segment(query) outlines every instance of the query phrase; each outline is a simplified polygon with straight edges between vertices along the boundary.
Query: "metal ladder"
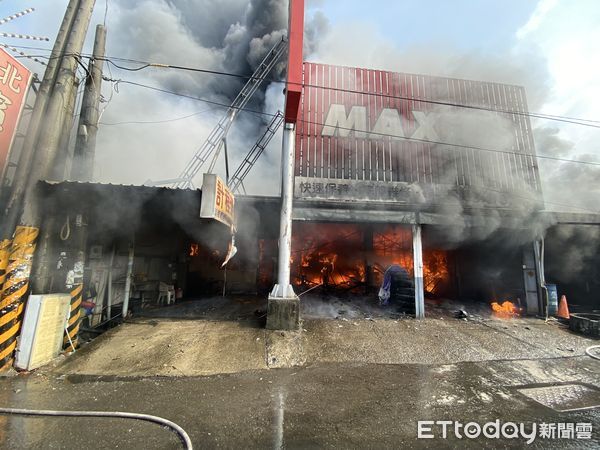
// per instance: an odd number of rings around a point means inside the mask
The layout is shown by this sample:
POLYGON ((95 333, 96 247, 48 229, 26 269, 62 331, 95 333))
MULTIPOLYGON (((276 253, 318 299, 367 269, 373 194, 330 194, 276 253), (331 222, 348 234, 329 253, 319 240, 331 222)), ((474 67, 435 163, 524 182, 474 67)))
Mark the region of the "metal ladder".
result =
POLYGON ((204 143, 195 153, 193 157, 181 173, 178 178, 159 182, 153 182, 152 185, 169 184, 175 188, 194 188, 193 180, 209 157, 216 151, 219 151, 228 132, 239 111, 243 109, 262 82, 278 61, 286 49, 286 41, 283 37, 268 53, 239 93, 229 107, 226 113, 212 131, 204 143))
POLYGON ((277 131, 282 125, 284 118, 282 111, 278 111, 276 115, 272 118, 265 131, 250 150, 235 172, 229 182, 230 189, 234 192, 238 192, 241 185, 243 187, 243 181, 265 149, 277 131))

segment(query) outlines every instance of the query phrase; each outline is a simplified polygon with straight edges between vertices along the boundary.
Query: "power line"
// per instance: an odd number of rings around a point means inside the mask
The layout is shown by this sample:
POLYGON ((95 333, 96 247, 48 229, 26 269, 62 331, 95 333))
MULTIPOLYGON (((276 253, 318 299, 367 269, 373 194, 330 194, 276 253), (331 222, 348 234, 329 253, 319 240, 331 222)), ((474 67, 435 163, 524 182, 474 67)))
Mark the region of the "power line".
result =
POLYGON ((14 57, 15 59, 26 58, 34 61, 42 65, 47 66, 47 64, 41 60, 37 59, 37 57, 33 55, 28 55, 14 47, 8 45, 0 42, 0 46, 5 48, 8 49, 14 53, 18 53, 14 57))
POLYGON ((112 126, 116 125, 133 124, 155 124, 173 122, 186 119, 212 111, 212 109, 208 109, 200 111, 195 113, 180 117, 176 118, 169 119, 156 121, 130 121, 111 123, 99 122, 99 124, 104 125, 112 126))
POLYGON ((105 8, 104 15, 103 24, 106 28, 106 23, 108 14, 109 6, 109 0, 105 0, 105 8))
POLYGON ((30 35, 26 35, 11 33, 0 32, 0 36, 3 37, 13 38, 20 39, 25 39, 39 41, 49 41, 49 38, 30 35))
MULTIPOLYGON (((388 94, 322 86, 304 83, 290 83, 295 85, 299 85, 305 88, 311 88, 361 95, 375 96, 388 99, 402 100, 433 104, 440 106, 446 106, 508 114, 544 119, 574 124, 596 128, 600 128, 600 121, 531 112, 515 111, 479 106, 462 104, 437 100, 425 99, 403 96, 396 96, 388 94)), ((121 66, 107 59, 109 63, 120 69, 130 71, 139 71, 149 67, 166 68, 240 78, 248 80, 252 78, 261 81, 265 81, 288 85, 287 81, 280 80, 264 77, 256 77, 215 70, 194 68, 170 64, 154 63, 115 57, 108 57, 118 60, 143 64, 142 66, 134 68, 129 68, 121 66)))
MULTIPOLYGON (((535 154, 519 153, 519 152, 481 147, 454 143, 415 138, 391 134, 338 126, 337 128, 341 130, 350 131, 391 138, 408 141, 447 146, 452 147, 470 149, 505 154, 521 156, 529 156, 537 158, 563 162, 586 164, 594 166, 600 166, 600 162, 578 160, 535 154)), ((175 92, 126 80, 109 80, 107 81, 116 81, 168 94, 200 101, 217 106, 230 109, 231 105, 215 101, 180 93, 175 92)), ((247 108, 236 108, 243 111, 273 118, 276 114, 273 114, 247 108)), ((327 124, 302 119, 297 119, 301 122, 314 125, 323 126, 327 124)))
MULTIPOLYGON (((589 165, 600 166, 600 162, 593 162, 576 160, 539 155, 534 155, 515 152, 489 149, 479 147, 456 144, 445 143, 420 139, 415 139, 383 133, 370 133, 388 137, 393 137, 413 141, 457 147, 493 152, 509 154, 521 156, 530 156, 539 158, 559 161, 563 162, 589 164, 589 165)), ((177 93, 154 87, 124 80, 118 80, 120 83, 131 84, 136 86, 195 100, 201 101, 218 106, 229 108, 231 105, 205 99, 184 94, 177 93)), ((580 210, 597 214, 600 212, 588 208, 546 201, 543 203, 549 205, 573 208, 580 210)), ((514 196, 514 197, 530 201, 536 201, 530 197, 520 196, 513 191, 502 191, 493 189, 485 186, 480 186, 485 189, 503 194, 509 194, 514 196)), ((263 116, 273 117, 273 114, 246 108, 238 108, 238 110, 252 113, 263 116)), ((339 127, 338 128, 350 131, 367 133, 367 130, 361 130, 339 127)), ((324 126, 324 124, 310 121, 306 121, 299 119, 301 122, 324 126)))
MULTIPOLYGON (((292 83, 307 88, 312 88, 361 95, 375 96, 388 99, 403 100, 460 108, 523 116, 572 124, 596 128, 600 128, 600 120, 585 119, 567 116, 555 115, 532 112, 504 110, 487 107, 435 100, 393 95, 373 92, 367 92, 356 90, 315 85, 303 83, 292 83)), ((223 71, 197 68, 170 64, 156 63, 126 58, 111 56, 106 56, 102 59, 122 70, 136 72, 150 67, 161 68, 168 68, 176 70, 182 70, 215 75, 225 76, 239 78, 247 80, 252 78, 261 81, 267 81, 272 83, 287 84, 287 81, 264 77, 256 77, 223 71), (117 64, 113 61, 119 61, 142 64, 142 66, 134 68, 129 68, 117 64)), ((43 50, 47 49, 31 47, 22 47, 25 48, 43 50)), ((92 57, 88 54, 81 54, 82 57, 92 57)))
POLYGON ((30 13, 34 12, 36 10, 33 8, 28 8, 24 10, 16 13, 12 15, 6 17, 0 20, 0 25, 1 25, 16 19, 30 13))
MULTIPOLYGON (((600 121, 539 114, 535 113, 527 113, 504 110, 497 110, 481 107, 407 97, 395 96, 337 88, 333 88, 306 84, 301 86, 366 95, 373 95, 388 98, 423 102, 441 105, 521 115, 552 120, 565 121, 576 124, 595 127, 594 125, 582 123, 577 121, 593 122, 600 123, 600 121)), ((337 126, 338 129, 357 132, 403 140, 417 142, 498 153, 522 156, 527 156, 556 161, 600 166, 600 162, 585 161, 541 155, 537 155, 473 146, 422 139, 357 129, 337 126)), ((225 72, 154 63, 148 63, 140 61, 114 57, 102 58, 114 66, 122 70, 137 71, 150 67, 178 69, 225 76, 229 76, 247 79, 254 78, 284 84, 285 81, 247 76, 225 72), (135 68, 126 68, 115 63, 109 58, 131 62, 143 63, 143 66, 135 68)), ((230 108, 232 105, 197 97, 125 80, 106 79, 104 80, 120 83, 128 84, 168 94, 200 101, 221 107, 230 108)), ((186 119, 210 111, 204 110, 195 113, 177 118, 158 121, 139 121, 108 123, 99 123, 103 125, 146 124, 166 123, 186 119)), ((544 204, 573 208, 598 214, 598 211, 572 205, 545 201, 544 204)), ((273 117, 276 115, 247 108, 238 108, 239 110, 263 116, 273 117)), ((326 124, 299 119, 302 123, 324 126, 326 124)), ((513 192, 509 194, 530 201, 534 201, 530 197, 518 196, 513 192)), ((483 187, 488 190, 504 194, 508 192, 483 187)), ((75 56, 90 57, 92 56, 82 54, 75 56)), ((39 56, 49 59, 53 57, 39 56)))

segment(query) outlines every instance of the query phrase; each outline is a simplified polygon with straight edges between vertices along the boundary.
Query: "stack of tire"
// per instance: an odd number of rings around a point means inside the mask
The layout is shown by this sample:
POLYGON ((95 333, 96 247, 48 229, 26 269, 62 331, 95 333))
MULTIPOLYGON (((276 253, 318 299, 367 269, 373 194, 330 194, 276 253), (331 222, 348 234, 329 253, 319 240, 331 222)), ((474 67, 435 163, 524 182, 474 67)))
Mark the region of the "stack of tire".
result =
POLYGON ((413 279, 410 275, 404 268, 400 267, 400 270, 395 270, 392 274, 392 280, 390 292, 390 303, 397 307, 398 312, 403 312, 407 314, 415 314, 415 291, 413 279))

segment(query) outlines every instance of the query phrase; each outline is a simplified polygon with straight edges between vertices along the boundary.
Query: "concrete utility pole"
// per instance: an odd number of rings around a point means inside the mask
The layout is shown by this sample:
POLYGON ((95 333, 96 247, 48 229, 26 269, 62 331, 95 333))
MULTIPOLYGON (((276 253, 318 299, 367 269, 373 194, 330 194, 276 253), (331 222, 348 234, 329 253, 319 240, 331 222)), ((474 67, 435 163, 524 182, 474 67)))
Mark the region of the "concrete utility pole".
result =
POLYGON ((67 102, 75 86, 75 76, 79 55, 82 49, 94 6, 96 0, 80 0, 74 23, 65 48, 65 54, 61 64, 54 89, 48 103, 46 115, 45 127, 42 128, 35 155, 36 164, 32 166, 27 182, 23 208, 20 223, 24 225, 39 226, 40 218, 37 202, 35 200, 35 187, 38 181, 46 178, 50 175, 59 147, 61 133, 66 116, 67 102))
POLYGON ((267 319, 267 329, 292 330, 299 328, 300 312, 299 297, 295 294, 290 281, 290 269, 294 175, 294 155, 296 123, 299 111, 302 88, 304 14, 304 0, 290 0, 289 7, 288 40, 288 58, 285 115, 282 149, 282 203, 280 215, 280 228, 278 266, 278 279, 268 298, 267 319))
POLYGON ((77 94, 80 83, 79 79, 74 79, 75 83, 66 108, 65 119, 61 133, 58 150, 49 179, 57 181, 63 181, 67 175, 70 168, 70 162, 71 158, 70 153, 70 146, 74 115, 77 98, 77 94))
MULTIPOLYGON (((76 79, 77 59, 82 49, 94 6, 95 0, 79 0, 74 22, 66 42, 65 53, 60 67, 55 86, 49 101, 46 114, 49 119, 42 129, 37 145, 34 164, 27 179, 22 211, 19 224, 39 228, 43 223, 41 251, 36 257, 35 271, 31 279, 32 291, 36 293, 46 293, 50 287, 50 264, 55 255, 55 249, 50 246, 50 233, 55 232, 59 220, 55 217, 48 217, 44 222, 43 205, 37 197, 35 188, 38 181, 42 179, 55 179, 63 181, 65 173, 65 165, 68 159, 61 148, 66 142, 64 135, 67 121, 69 130, 74 112, 70 109, 70 99, 74 103, 77 86, 76 79)), ((79 241, 78 233, 81 226, 73 224, 73 241, 79 241)), ((64 217, 64 222, 70 222, 74 218, 64 217)), ((58 284, 62 288, 63 282, 58 284)))
POLYGON ((35 102, 30 121, 13 181, 11 193, 2 223, 1 238, 10 239, 17 223, 21 211, 23 198, 36 149, 36 145, 41 127, 42 118, 46 118, 47 105, 54 86, 65 50, 67 39, 71 31, 77 10, 79 0, 70 0, 53 47, 35 102))
POLYGON ((101 90, 103 63, 103 59, 105 55, 106 29, 104 26, 99 24, 96 28, 95 40, 93 52, 93 57, 90 61, 86 81, 85 89, 82 101, 80 117, 77 132, 77 136, 70 179, 80 181, 91 181, 93 176, 96 139, 100 114, 99 109, 101 94, 101 90))

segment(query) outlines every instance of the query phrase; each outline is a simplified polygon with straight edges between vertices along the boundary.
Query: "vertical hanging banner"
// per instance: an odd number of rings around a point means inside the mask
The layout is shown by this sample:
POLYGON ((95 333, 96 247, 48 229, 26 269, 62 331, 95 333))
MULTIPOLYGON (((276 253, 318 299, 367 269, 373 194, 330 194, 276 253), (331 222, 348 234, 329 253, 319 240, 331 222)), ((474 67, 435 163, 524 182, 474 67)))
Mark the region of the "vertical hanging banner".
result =
POLYGON ((4 172, 11 146, 15 136, 20 115, 24 105, 31 80, 31 71, 2 49, 0 49, 0 174, 1 176, 4 172))
POLYGON ((214 174, 204 174, 203 178, 200 217, 214 219, 219 221, 231 227, 234 223, 234 210, 235 198, 232 192, 221 178, 214 174))

